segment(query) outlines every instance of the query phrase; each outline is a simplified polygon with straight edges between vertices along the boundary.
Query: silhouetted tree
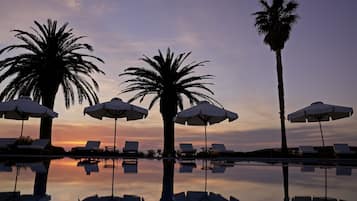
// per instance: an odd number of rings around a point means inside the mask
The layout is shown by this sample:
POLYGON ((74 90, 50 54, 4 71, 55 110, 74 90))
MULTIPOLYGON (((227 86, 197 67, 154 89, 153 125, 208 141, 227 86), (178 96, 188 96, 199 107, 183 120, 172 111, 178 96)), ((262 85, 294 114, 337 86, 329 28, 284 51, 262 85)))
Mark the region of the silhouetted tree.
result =
MULTIPOLYGON (((88 44, 78 42, 85 36, 75 36, 71 29, 67 28, 68 22, 58 28, 57 21, 53 21, 49 18, 46 25, 35 21, 36 28, 31 27, 32 33, 20 30, 13 30, 17 39, 21 40, 22 44, 8 46, 0 50, 0 54, 17 50, 16 55, 0 61, 0 82, 10 80, 7 85, 0 94, 0 100, 6 99, 9 100, 21 95, 32 96, 36 102, 40 102, 49 108, 54 109, 55 98, 60 86, 63 92, 66 108, 75 103, 75 93, 77 93, 79 104, 86 100, 91 104, 99 102, 96 93, 98 89, 98 84, 91 75, 93 73, 104 73, 92 62, 87 59, 92 59, 96 61, 103 62, 100 58, 82 53, 85 51, 93 51, 92 47, 88 44)), ((41 118, 40 139, 51 139, 52 125, 52 118, 41 118)))
POLYGON ((175 57, 174 53, 168 48, 166 55, 166 58, 159 49, 159 54, 150 58, 145 55, 140 59, 150 65, 150 69, 139 67, 128 67, 120 76, 128 75, 134 77, 124 81, 129 85, 122 91, 123 93, 137 91, 137 93, 128 101, 130 102, 139 98, 141 103, 147 95, 153 95, 153 98, 150 103, 149 108, 150 110, 156 102, 160 99, 160 111, 163 119, 164 133, 164 155, 174 155, 174 118, 177 114, 178 108, 183 109, 183 96, 187 97, 191 105, 199 102, 199 98, 208 99, 206 100, 214 101, 212 98, 205 94, 197 91, 193 91, 192 89, 199 89, 214 94, 211 90, 206 87, 206 85, 211 83, 202 82, 202 80, 210 79, 213 75, 193 75, 194 71, 198 67, 202 66, 209 61, 193 62, 183 65, 183 63, 191 53, 182 53, 175 57))
POLYGON ((171 159, 163 159, 163 172, 162 189, 162 193, 160 201, 171 201, 173 200, 174 190, 174 168, 175 160, 171 159))
POLYGON ((277 69, 278 85, 279 99, 280 115, 281 127, 282 143, 281 147, 283 152, 287 153, 287 145, 285 127, 285 110, 284 97, 283 74, 283 69, 282 64, 281 53, 287 40, 289 39, 290 32, 293 24, 297 21, 298 16, 294 13, 299 5, 294 1, 290 1, 286 3, 284 0, 274 0, 270 6, 266 0, 261 0, 260 2, 262 6, 262 11, 256 12, 252 14, 256 16, 255 26, 258 28, 258 33, 264 35, 264 43, 270 46, 271 50, 275 52, 276 56, 277 69))

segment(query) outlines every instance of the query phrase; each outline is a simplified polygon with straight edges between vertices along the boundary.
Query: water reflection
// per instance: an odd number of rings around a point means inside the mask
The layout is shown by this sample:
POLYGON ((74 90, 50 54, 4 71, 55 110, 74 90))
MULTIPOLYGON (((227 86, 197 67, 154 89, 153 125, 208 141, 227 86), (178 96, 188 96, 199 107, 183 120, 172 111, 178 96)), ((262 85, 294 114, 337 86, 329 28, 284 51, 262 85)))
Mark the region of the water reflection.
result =
POLYGON ((342 164, 334 165, 321 165, 301 163, 275 163, 271 164, 260 162, 216 160, 205 160, 179 161, 171 159, 160 160, 132 159, 87 159, 77 160, 65 158, 60 160, 28 161, 0 160, 0 188, 4 192, 0 192, 0 200, 13 200, 18 201, 31 200, 44 201, 48 200, 65 201, 69 200, 84 201, 125 200, 168 201, 180 200, 185 201, 207 200, 224 201, 230 200, 251 201, 275 200, 292 201, 316 201, 320 200, 343 201, 353 201, 355 197, 355 190, 357 175, 353 173, 355 167, 342 164))
MULTIPOLYGON (((38 201, 36 200, 46 201, 50 200, 51 196, 46 194, 48 172, 50 164, 50 160, 42 160, 44 161, 28 162, 29 161, 23 162, 16 162, 14 165, 16 168, 14 191, 0 192, 0 199, 5 201, 9 200, 10 201, 38 201), (28 168, 35 173, 35 178, 33 188, 33 194, 23 194, 17 189, 18 183, 18 178, 21 172, 22 171, 28 169, 28 168)), ((0 170, 1 171, 5 170, 8 172, 12 172, 12 165, 9 161, 7 165, 2 164, 0 170)))

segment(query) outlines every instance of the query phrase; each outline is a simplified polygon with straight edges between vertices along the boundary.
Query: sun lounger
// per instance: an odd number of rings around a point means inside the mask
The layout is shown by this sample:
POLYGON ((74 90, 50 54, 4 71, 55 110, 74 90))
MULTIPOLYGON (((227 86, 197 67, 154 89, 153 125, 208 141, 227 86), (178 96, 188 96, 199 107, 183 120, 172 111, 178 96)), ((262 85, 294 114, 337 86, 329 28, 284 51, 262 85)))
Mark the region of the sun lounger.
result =
POLYGON ((43 150, 48 146, 49 142, 49 140, 47 139, 38 139, 34 141, 33 140, 32 144, 28 145, 18 145, 17 148, 22 149, 28 149, 39 150, 43 150))
POLYGON ((21 195, 21 196, 20 200, 23 201, 47 201, 51 200, 51 196, 47 195, 42 195, 44 196, 38 195, 21 195))
POLYGON ((211 151, 215 153, 231 153, 234 151, 230 150, 227 150, 224 144, 212 144, 211 151))
POLYGON ((180 166, 179 171, 181 173, 192 173, 194 168, 196 168, 196 163, 194 162, 186 162, 182 161, 184 162, 180 162, 180 166))
POLYGON ((0 149, 5 149, 10 147, 10 146, 15 144, 16 140, 16 138, 0 138, 0 149))
POLYGON ((315 154, 319 153, 313 148, 315 147, 309 146, 299 146, 299 153, 302 155, 311 154, 315 154))
POLYGON ((138 164, 136 159, 132 160, 124 159, 122 163, 122 166, 124 170, 124 173, 137 173, 138 171, 138 164))
POLYGON ((138 141, 127 141, 126 140, 125 145, 123 149, 123 152, 129 154, 136 154, 138 153, 139 143, 138 141))
POLYGON ((222 201, 229 201, 221 195, 216 193, 210 192, 207 200, 222 201))
POLYGON ((0 163, 0 172, 12 172, 12 167, 7 165, 3 163, 0 163))
POLYGON ((347 166, 336 166, 336 175, 339 176, 351 176, 352 174, 352 168, 347 166))
POLYGON ((124 195, 122 201, 141 201, 141 198, 139 196, 133 195, 124 195))
POLYGON ((174 201, 186 201, 186 197, 185 192, 182 192, 174 194, 174 201))
POLYGON ((334 198, 322 197, 314 197, 312 201, 336 201, 338 200, 334 198))
POLYGON ((351 151, 348 145, 349 144, 334 144, 334 152, 338 155, 353 154, 356 152, 351 151))
POLYGON ((99 141, 87 141, 85 146, 83 147, 76 147, 72 148, 72 151, 79 151, 83 152, 84 151, 89 151, 89 152, 93 151, 97 151, 101 150, 99 149, 101 142, 99 141))
POLYGON ((238 201, 240 200, 232 196, 230 196, 229 201, 238 201))
POLYGON ((181 156, 185 157, 186 156, 192 156, 196 154, 196 149, 194 149, 191 143, 182 143, 178 145, 180 146, 180 148, 181 156))
POLYGON ((0 192, 0 200, 3 201, 16 201, 20 200, 20 192, 0 192))

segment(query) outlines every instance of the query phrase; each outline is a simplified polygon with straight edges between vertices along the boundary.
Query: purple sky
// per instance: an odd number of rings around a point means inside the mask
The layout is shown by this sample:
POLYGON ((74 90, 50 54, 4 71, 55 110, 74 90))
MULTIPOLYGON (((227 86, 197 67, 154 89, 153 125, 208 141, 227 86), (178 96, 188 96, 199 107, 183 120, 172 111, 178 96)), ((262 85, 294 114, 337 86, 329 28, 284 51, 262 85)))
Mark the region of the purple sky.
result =
MULTIPOLYGON (((170 1, 162 0, 140 1, 78 1, 74 0, 56 1, 13 1, 1 2, 0 11, 0 48, 16 42, 10 30, 15 29, 29 30, 35 19, 43 23, 48 18, 57 19, 61 24, 67 21, 77 34, 89 36, 84 40, 94 46, 94 54, 105 60, 105 65, 97 64, 106 72, 106 76, 96 76, 101 88, 99 93, 100 101, 106 101, 117 95, 123 87, 119 84, 124 80, 117 77, 125 68, 133 65, 140 66, 145 65, 137 59, 144 54, 150 56, 156 54, 158 49, 164 50, 168 47, 178 53, 192 51, 191 61, 211 60, 206 66, 197 73, 215 75, 213 88, 216 97, 226 108, 238 113, 240 117, 238 121, 230 123, 225 122, 208 128, 208 138, 210 142, 223 142, 231 149, 240 150, 248 150, 280 146, 280 140, 275 56, 257 33, 251 13, 260 10, 259 2, 252 0, 226 0, 222 1, 206 0, 190 0, 170 1)), ((336 1, 332 0, 300 0, 297 12, 300 18, 293 28, 290 38, 283 51, 283 58, 286 110, 287 114, 319 100, 328 103, 355 107, 357 103, 357 54, 357 26, 355 14, 357 7, 357 1, 353 0, 336 1)), ((54 143, 63 146, 68 141, 85 141, 89 138, 111 139, 113 122, 109 120, 99 121, 83 115, 83 108, 88 104, 78 105, 65 110, 62 95, 58 94, 55 109, 61 115, 54 123, 54 143), (99 137, 86 135, 87 131, 92 125, 102 132, 99 137), (74 127, 79 133, 69 133, 74 127)), ((129 135, 141 141, 144 149, 161 147, 162 134, 160 113, 157 106, 150 111, 148 119, 136 122, 119 122, 120 145, 129 135)), ((357 146, 357 116, 324 124, 326 144, 345 143, 357 146)), ((287 121, 288 145, 293 146, 302 144, 320 145, 321 141, 317 124, 292 124, 287 121)), ((203 128, 177 125, 176 145, 181 142, 191 142, 198 147, 203 145, 203 128)), ((20 123, 9 120, 0 120, 0 137, 14 137, 19 130, 20 123)), ((38 137, 39 120, 34 119, 25 123, 25 133, 33 137, 38 137)), ((125 101, 131 94, 119 95, 125 101)), ((144 107, 149 105, 145 100, 142 104, 134 102, 144 107)))

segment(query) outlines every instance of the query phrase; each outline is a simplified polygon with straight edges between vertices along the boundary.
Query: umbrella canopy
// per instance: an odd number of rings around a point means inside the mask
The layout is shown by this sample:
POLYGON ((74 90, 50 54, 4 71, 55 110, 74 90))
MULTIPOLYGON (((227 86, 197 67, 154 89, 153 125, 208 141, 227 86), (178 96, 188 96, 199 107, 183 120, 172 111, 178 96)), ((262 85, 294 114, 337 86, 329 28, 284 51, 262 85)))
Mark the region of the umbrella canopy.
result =
POLYGON ((228 119, 229 122, 233 121, 237 119, 238 119, 238 115, 235 113, 216 106, 206 101, 202 101, 197 104, 197 105, 190 108, 182 111, 178 113, 175 119, 175 122, 180 124, 184 124, 197 126, 202 125, 205 127, 205 146, 207 152, 207 141, 206 126, 208 125, 212 125, 228 119))
POLYGON ((326 121, 335 120, 343 118, 349 117, 353 114, 353 110, 351 107, 339 106, 335 105, 325 104, 322 102, 315 102, 311 104, 311 105, 301 109, 288 115, 288 120, 292 122, 292 123, 299 122, 319 122, 319 123, 323 146, 324 146, 323 131, 322 133, 321 121, 326 121))
POLYGON ((48 117, 53 118, 58 117, 58 114, 50 109, 33 101, 32 101, 30 97, 23 96, 18 99, 0 103, 0 116, 5 118, 7 119, 22 120, 22 124, 21 135, 22 137, 23 129, 23 121, 29 119, 29 117, 41 118, 42 117, 48 117))
POLYGON ((102 120, 103 117, 111 118, 115 119, 114 140, 114 150, 115 152, 116 142, 116 129, 117 119, 120 118, 126 118, 127 121, 136 120, 145 118, 148 114, 148 112, 146 109, 124 102, 118 98, 114 98, 110 101, 106 102, 87 107, 84 110, 84 114, 87 114, 94 118, 102 120))

